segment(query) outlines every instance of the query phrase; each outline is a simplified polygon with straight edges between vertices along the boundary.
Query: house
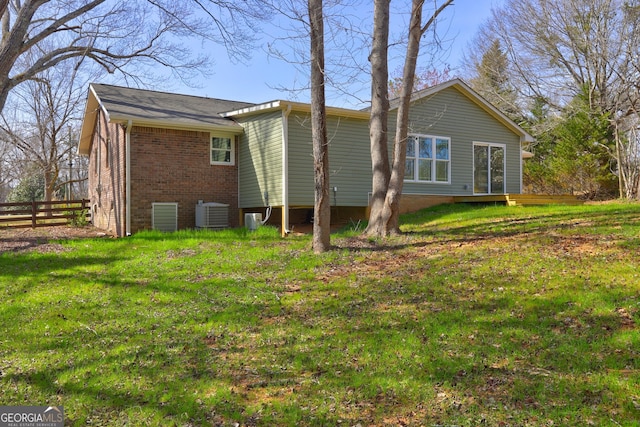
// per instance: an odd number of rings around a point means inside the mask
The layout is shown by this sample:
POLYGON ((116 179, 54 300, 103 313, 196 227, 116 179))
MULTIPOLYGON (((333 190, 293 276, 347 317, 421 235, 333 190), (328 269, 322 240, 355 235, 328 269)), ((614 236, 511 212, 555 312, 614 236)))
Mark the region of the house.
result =
MULTIPOLYGON (((238 226, 242 224, 245 213, 261 213, 287 232, 295 224, 308 221, 314 204, 313 166, 309 104, 279 100, 258 104, 175 94, 98 84, 89 87, 78 152, 89 157, 89 195, 94 225, 119 236, 150 228, 169 229, 195 228, 197 206, 215 206, 216 215, 223 215, 223 225, 238 226)), ((412 100, 405 180, 402 200, 404 212, 451 200, 455 196, 522 193, 522 147, 533 141, 531 136, 476 93, 461 80, 456 79, 415 93, 412 100)), ((369 203, 372 179, 368 122, 369 111, 328 107, 330 184, 333 220, 347 220, 365 217, 369 203)), ((393 139, 395 114, 390 116, 390 143, 393 139)))

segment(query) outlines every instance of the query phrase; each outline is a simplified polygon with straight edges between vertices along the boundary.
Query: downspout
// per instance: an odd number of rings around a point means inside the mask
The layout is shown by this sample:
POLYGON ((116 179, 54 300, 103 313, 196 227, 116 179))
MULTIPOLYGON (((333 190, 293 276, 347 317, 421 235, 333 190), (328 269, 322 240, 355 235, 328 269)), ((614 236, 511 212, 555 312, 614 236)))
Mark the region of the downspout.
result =
POLYGON ((125 139, 125 210, 126 208, 125 217, 125 235, 130 237, 131 233, 131 199, 130 195, 131 189, 131 179, 130 166, 131 162, 130 149, 130 136, 132 125, 132 120, 128 120, 126 128, 125 139))
MULTIPOLYGON (((237 135, 234 135, 234 139, 235 143, 234 148, 236 151, 235 163, 236 167, 236 205, 238 208, 238 217, 239 225, 244 225, 243 210, 240 206, 241 206, 241 197, 240 193, 241 181, 240 174, 241 170, 240 163, 240 147, 241 137, 237 135)), ((209 134, 209 144, 211 144, 212 138, 211 134, 209 134)))
MULTIPOLYGON (((524 137, 523 135, 520 139, 519 151, 520 173, 519 172, 520 180, 520 185, 519 194, 523 194, 524 193, 523 182, 523 163, 524 161, 522 153, 523 151, 523 143, 526 142, 524 137)), ((506 154, 505 156, 505 162, 506 160, 506 154)), ((505 194, 506 192, 506 186, 505 188, 505 194)))
POLYGON ((282 163, 282 181, 283 179, 282 187, 283 197, 282 220, 282 235, 285 236, 290 232, 289 225, 289 219, 288 174, 288 117, 292 108, 290 103, 282 113, 282 156, 283 154, 282 163))
POLYGON ((98 136, 97 159, 96 158, 97 166, 96 165, 97 173, 97 179, 98 183, 95 190, 98 196, 98 202, 97 200, 98 207, 102 207, 101 201, 102 201, 102 148, 102 129, 100 120, 101 118, 101 112, 98 112, 96 129, 97 127, 98 136))

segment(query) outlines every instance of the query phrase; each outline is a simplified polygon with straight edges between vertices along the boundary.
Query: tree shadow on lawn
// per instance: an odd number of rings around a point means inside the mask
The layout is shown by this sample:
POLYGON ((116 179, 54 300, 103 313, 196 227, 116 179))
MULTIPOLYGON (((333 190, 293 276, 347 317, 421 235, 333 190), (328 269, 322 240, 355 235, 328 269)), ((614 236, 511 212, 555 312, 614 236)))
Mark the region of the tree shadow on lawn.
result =
POLYGON ((633 249, 639 245, 640 239, 626 236, 623 227, 636 227, 640 229, 640 204, 606 206, 607 210, 586 211, 580 207, 562 206, 563 212, 554 213, 553 208, 541 207, 524 207, 506 208, 493 212, 474 205, 454 204, 452 205, 441 205, 411 214, 403 214, 401 226, 405 231, 395 239, 387 239, 380 241, 359 235, 344 237, 338 236, 334 240, 336 248, 357 252, 378 252, 400 250, 415 247, 425 247, 435 244, 447 243, 452 244, 472 244, 499 238, 505 238, 519 236, 531 236, 536 237, 548 235, 557 238, 608 239, 618 240, 620 246, 633 249), (459 225, 454 221, 447 223, 440 223, 437 219, 458 213, 465 217, 464 221, 474 221, 473 214, 477 212, 476 223, 459 225), (587 234, 593 237, 575 236, 578 234, 587 234))
MULTIPOLYGON (((36 279, 41 276, 44 281, 67 283, 80 280, 89 283, 99 284, 109 287, 120 286, 126 288, 139 285, 152 285, 156 288, 175 291, 176 287, 170 279, 171 271, 165 271, 154 268, 154 264, 146 264, 140 267, 139 273, 135 268, 130 266, 124 271, 111 268, 112 265, 122 261, 130 261, 138 255, 134 250, 131 255, 125 256, 120 248, 124 241, 111 240, 102 242, 102 247, 97 251, 98 255, 84 255, 82 247, 75 247, 62 253, 48 253, 18 252, 0 256, 0 281, 21 278, 32 278, 36 279)), ((193 252, 185 250, 186 255, 178 254, 180 256, 188 256, 193 252)), ((151 258, 148 263, 160 262, 151 258)), ((167 253, 174 254, 169 249, 167 253)))
MULTIPOLYGON (((150 324, 146 316, 152 315, 149 309, 140 314, 139 323, 126 315, 124 320, 99 316, 80 319, 91 327, 63 330, 47 338, 33 339, 32 332, 14 336, 27 350, 28 356, 15 362, 8 352, 2 367, 1 385, 6 391, 3 404, 22 404, 28 395, 43 402, 65 406, 66 422, 70 425, 234 425, 237 421, 244 425, 257 425, 262 417, 259 403, 246 397, 250 390, 278 385, 286 394, 287 382, 281 382, 282 376, 269 374, 277 371, 270 365, 256 366, 253 350, 258 350, 258 344, 254 341, 256 329, 255 321, 264 313, 267 322, 274 318, 273 311, 259 304, 234 300, 227 307, 206 315, 221 320, 215 324, 225 328, 224 338, 198 332, 203 320, 185 313, 157 318, 150 324), (254 372, 260 372, 262 379, 256 384, 254 372)), ((338 419, 331 416, 319 415, 314 418, 322 425, 338 425, 338 419)), ((300 408, 292 407, 290 411, 297 412, 300 408)), ((58 324, 68 325, 66 320, 58 324)))
POLYGON ((466 338, 471 342, 457 349, 461 365, 437 371, 434 376, 435 380, 449 385, 463 395, 472 395, 478 407, 485 411, 498 402, 506 408, 522 411, 530 416, 556 417, 555 422, 570 420, 576 424, 588 424, 583 412, 585 405, 591 408, 588 412, 601 420, 615 419, 632 420, 638 415, 632 404, 634 385, 639 371, 637 347, 640 339, 637 326, 630 326, 627 320, 618 313, 595 314, 588 309, 582 312, 571 309, 572 302, 560 302, 549 299, 534 303, 523 309, 515 307, 516 313, 505 312, 502 320, 488 321, 481 317, 470 320, 469 326, 474 332, 466 338), (471 361, 464 354, 482 353, 482 358, 471 361), (628 337, 631 331, 636 338, 628 337), (629 378, 629 371, 636 379, 629 378), (486 345, 474 345, 475 341, 486 345))
MULTIPOLYGON (((502 270, 488 273, 486 290, 482 284, 423 278, 422 265, 380 262, 379 269, 363 270, 344 279, 333 276, 302 284, 299 291, 265 299, 253 290, 243 290, 240 282, 213 306, 225 281, 214 278, 192 287, 161 278, 158 284, 137 287, 133 276, 104 275, 90 270, 85 279, 119 291, 119 286, 135 288, 134 297, 158 294, 171 312, 146 304, 124 301, 139 317, 116 312, 118 307, 105 309, 98 320, 88 311, 84 322, 93 328, 80 328, 69 337, 57 336, 42 340, 15 336, 31 348, 29 359, 47 358, 39 364, 3 367, 0 379, 7 403, 23 404, 26 396, 64 405, 70 424, 113 424, 153 424, 165 416, 169 424, 226 425, 272 425, 288 416, 300 425, 338 425, 340 420, 374 424, 397 424, 408 417, 439 424, 467 419, 494 425, 515 419, 535 424, 541 416, 560 424, 586 425, 589 420, 583 407, 600 422, 638 419, 629 396, 620 397, 637 383, 640 357, 637 313, 627 309, 638 304, 637 286, 610 290, 604 282, 591 284, 589 302, 576 304, 571 286, 522 296, 502 270), (203 323, 211 330, 224 329, 224 336, 201 332, 203 323), (145 315, 157 316, 153 324, 141 322, 145 315), (488 414, 486 422, 479 419, 481 413, 488 414)), ((24 270, 33 265, 26 256, 0 257, 0 278, 18 277, 10 261, 18 259, 24 270)), ((54 254, 47 254, 32 274, 45 276, 53 271, 60 282, 72 272, 57 272, 54 254)), ((98 265, 119 260, 116 255, 65 260, 72 264, 59 269, 98 265)))
MULTIPOLYGON (((325 373, 318 377, 319 382, 336 382, 336 390, 344 377, 351 375, 364 386, 351 399, 363 399, 383 413, 403 416, 421 406, 429 408, 424 418, 427 422, 458 420, 501 407, 508 413, 510 408, 521 412, 521 420, 545 416, 561 423, 565 416, 583 422, 581 411, 585 404, 594 406, 591 411, 603 420, 621 417, 630 421, 637 413, 633 408, 629 394, 635 380, 626 376, 625 371, 639 373, 638 326, 618 311, 595 313, 588 308, 579 309, 569 301, 550 296, 533 300, 523 307, 506 297, 497 297, 489 301, 462 301, 452 296, 449 302, 426 297, 424 301, 400 302, 396 306, 390 298, 383 303, 375 297, 362 304, 344 304, 339 307, 316 305, 315 311, 305 316, 305 325, 321 325, 325 335, 312 344, 305 340, 305 348, 331 346, 332 335, 343 337, 334 350, 343 354, 325 357, 335 364, 323 366, 325 373), (375 400, 376 388, 386 383, 389 395, 414 395, 400 405, 375 400), (440 392, 448 396, 457 396, 458 407, 437 403, 440 392), (327 324, 339 323, 350 326, 349 330, 334 330, 327 324), (404 388, 407 383, 427 389, 426 393, 404 388), (635 340, 627 338, 630 332, 635 334, 635 340), (328 315, 335 318, 327 322, 328 315)), ((310 357, 304 370, 312 373, 320 361, 310 357)), ((614 306, 619 303, 618 297, 603 293, 602 299, 614 306)), ((363 420, 352 414, 354 422, 363 420)))
MULTIPOLYGON (((552 294, 530 299, 525 306, 502 292, 486 299, 482 293, 462 295, 445 289, 429 292, 407 291, 405 282, 397 280, 380 289, 373 282, 354 287, 346 285, 350 298, 338 298, 321 283, 308 285, 304 304, 287 304, 284 310, 273 310, 284 301, 274 299, 260 304, 235 300, 208 315, 218 335, 205 336, 178 318, 159 319, 160 326, 137 338, 135 330, 149 325, 128 324, 125 331, 114 321, 94 330, 80 330, 70 343, 64 334, 44 340, 26 340, 30 353, 50 359, 35 366, 11 366, 3 368, 2 388, 31 390, 28 394, 65 407, 69 425, 98 423, 103 416, 109 424, 154 424, 165 418, 168 424, 230 425, 235 421, 243 425, 294 425, 292 421, 276 423, 295 413, 295 425, 337 425, 343 420, 376 424, 414 417, 419 422, 438 423, 486 415, 489 426, 510 417, 531 422, 542 416, 561 424, 568 419, 580 423, 588 421, 579 410, 587 404, 598 420, 634 418, 630 402, 614 400, 632 380, 619 372, 625 369, 639 369, 638 339, 630 343, 623 335, 638 328, 634 322, 616 312, 595 314, 589 307, 577 307, 569 297, 552 294)), ((621 295, 601 289, 596 298, 609 306, 619 306, 621 295)), ((21 404, 25 395, 6 394, 4 404, 21 404)), ((623 298, 636 298, 631 288, 623 298)))
MULTIPOLYGON (((83 355, 81 362, 77 355, 70 360, 35 369, 19 367, 10 368, 9 373, 5 372, 2 381, 6 387, 14 386, 25 390, 34 389, 31 393, 45 400, 41 404, 65 405, 65 425, 84 425, 88 424, 109 425, 163 425, 165 420, 168 425, 180 425, 187 421, 201 425, 211 424, 212 411, 200 402, 202 397, 185 388, 185 383, 196 381, 203 376, 215 377, 213 368, 193 359, 173 365, 168 360, 172 356, 167 356, 163 367, 162 358, 153 352, 167 352, 155 346, 130 346, 124 349, 121 343, 118 350, 114 348, 94 349, 91 355, 83 355), (164 372, 175 369, 179 372, 164 372), (140 419, 133 418, 137 413, 140 419)), ((4 396, 3 404, 23 404, 26 396, 9 393, 4 396)), ((66 351, 65 346, 47 349, 48 354, 58 353, 61 357, 66 351)), ((100 340, 88 339, 82 346, 100 345, 100 340)), ((182 343, 187 349, 188 343, 182 343)))
POLYGON ((70 257, 62 257, 58 254, 52 253, 34 255, 31 253, 16 253, 8 256, 0 256, 0 279, 4 278, 8 279, 13 277, 36 276, 58 271, 70 270, 74 270, 82 267, 104 265, 108 265, 122 259, 123 258, 114 255, 96 256, 86 256, 82 255, 70 257))

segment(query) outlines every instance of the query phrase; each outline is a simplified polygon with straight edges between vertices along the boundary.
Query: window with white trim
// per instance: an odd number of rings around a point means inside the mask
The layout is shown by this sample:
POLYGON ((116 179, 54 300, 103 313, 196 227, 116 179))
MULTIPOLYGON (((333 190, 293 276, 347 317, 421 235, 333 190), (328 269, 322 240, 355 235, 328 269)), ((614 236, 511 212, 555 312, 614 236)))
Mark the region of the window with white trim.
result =
POLYGON ((407 153, 405 165, 405 181, 421 182, 450 183, 450 138, 437 136, 421 135, 409 135, 407 139, 407 153))
POLYGON ((210 142, 210 164, 233 165, 235 160, 234 138, 229 136, 213 136, 212 134, 210 142))

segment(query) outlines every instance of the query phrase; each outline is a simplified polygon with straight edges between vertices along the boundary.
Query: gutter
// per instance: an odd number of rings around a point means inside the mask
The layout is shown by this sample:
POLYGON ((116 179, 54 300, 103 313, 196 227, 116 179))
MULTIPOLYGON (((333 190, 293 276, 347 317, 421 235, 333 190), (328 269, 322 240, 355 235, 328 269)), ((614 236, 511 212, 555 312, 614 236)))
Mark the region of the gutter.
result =
POLYGON ((131 236, 131 194, 130 196, 131 188, 131 172, 130 174, 131 156, 130 143, 131 139, 130 135, 132 126, 132 120, 128 120, 127 123, 125 137, 125 206, 125 236, 131 236))
POLYGON ((285 236, 290 232, 289 225, 289 217, 288 176, 288 117, 292 109, 292 105, 288 103, 286 110, 282 110, 282 156, 283 154, 282 163, 282 176, 283 182, 282 186, 283 196, 282 221, 282 235, 285 236))

